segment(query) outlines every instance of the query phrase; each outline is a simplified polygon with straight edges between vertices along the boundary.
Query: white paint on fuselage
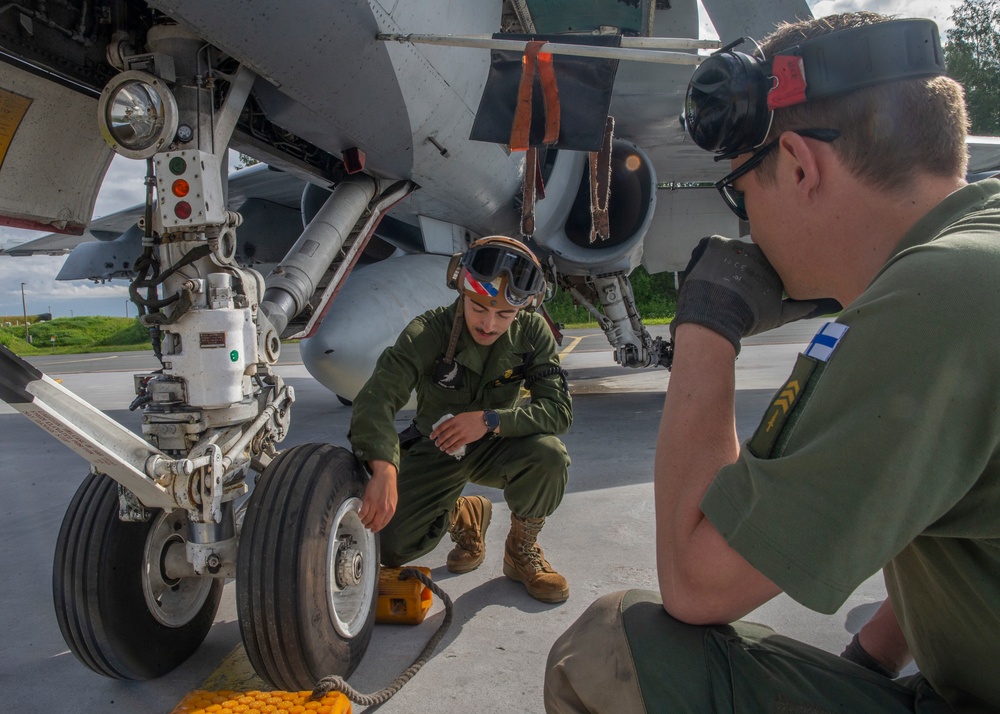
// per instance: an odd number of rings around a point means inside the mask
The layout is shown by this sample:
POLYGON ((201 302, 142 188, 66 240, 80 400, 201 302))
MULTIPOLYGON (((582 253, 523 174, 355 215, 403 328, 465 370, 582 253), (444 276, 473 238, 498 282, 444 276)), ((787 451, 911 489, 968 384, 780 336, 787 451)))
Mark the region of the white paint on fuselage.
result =
MULTIPOLYGON (((314 336, 301 342, 301 354, 303 362, 310 374, 328 389, 344 399, 353 400, 370 375, 379 356, 386 347, 394 343, 399 334, 413 318, 428 310, 453 302, 458 294, 445 286, 445 277, 449 257, 428 254, 398 256, 355 269, 350 275, 327 315, 314 336)), ((415 402, 412 397, 406 408, 414 408, 415 402)))

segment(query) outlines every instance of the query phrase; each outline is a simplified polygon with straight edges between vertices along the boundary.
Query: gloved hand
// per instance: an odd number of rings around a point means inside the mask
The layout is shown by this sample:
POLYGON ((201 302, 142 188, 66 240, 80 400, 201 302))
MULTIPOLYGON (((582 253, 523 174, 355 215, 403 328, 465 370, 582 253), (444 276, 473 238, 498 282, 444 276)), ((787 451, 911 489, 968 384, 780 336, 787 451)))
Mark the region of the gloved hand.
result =
POLYGON ((680 324, 695 323, 709 328, 729 340, 739 355, 741 338, 757 334, 793 321, 838 311, 842 308, 836 300, 828 299, 799 301, 783 298, 783 286, 777 273, 756 245, 719 236, 711 236, 702 239, 697 245, 685 270, 678 297, 676 315, 671 324, 671 336, 680 324))
POLYGON ((894 679, 900 675, 898 671, 890 670, 875 659, 861 646, 859 639, 859 635, 855 634, 853 638, 840 657, 869 669, 883 676, 894 679))

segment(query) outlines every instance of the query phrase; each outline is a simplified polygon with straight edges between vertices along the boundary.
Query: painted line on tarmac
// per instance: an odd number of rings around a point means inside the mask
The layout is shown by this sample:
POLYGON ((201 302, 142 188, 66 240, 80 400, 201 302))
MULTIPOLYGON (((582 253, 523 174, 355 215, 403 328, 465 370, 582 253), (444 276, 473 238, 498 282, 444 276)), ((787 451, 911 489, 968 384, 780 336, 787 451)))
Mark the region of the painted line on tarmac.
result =
POLYGON ((46 366, 65 364, 71 364, 81 362, 90 362, 117 359, 118 355, 111 355, 111 356, 83 359, 67 360, 65 361, 49 362, 46 366))
POLYGON ((267 691, 273 688, 257 675, 249 661, 244 646, 240 643, 220 662, 216 669, 201 682, 198 689, 211 691, 226 690, 244 691, 253 690, 267 691))
POLYGON ((571 352, 572 352, 579 343, 585 336, 576 336, 571 338, 570 344, 565 348, 559 352, 559 358, 562 359, 571 352))

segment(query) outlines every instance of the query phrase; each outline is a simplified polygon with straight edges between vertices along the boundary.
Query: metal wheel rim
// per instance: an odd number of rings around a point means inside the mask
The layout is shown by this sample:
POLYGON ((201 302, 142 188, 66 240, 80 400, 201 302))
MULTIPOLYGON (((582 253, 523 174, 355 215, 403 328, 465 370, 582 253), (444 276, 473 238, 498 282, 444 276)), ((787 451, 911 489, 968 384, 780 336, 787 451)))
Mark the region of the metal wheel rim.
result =
POLYGON ((162 512, 157 516, 147 538, 142 567, 142 584, 144 597, 150 614, 162 625, 173 628, 181 627, 189 623, 200 611, 209 597, 213 582, 213 578, 193 577, 174 580, 165 577, 164 560, 167 549, 174 543, 185 543, 186 516, 181 510, 168 513, 162 512))
POLYGON ((373 605, 373 592, 379 568, 376 556, 375 535, 364 527, 358 514, 361 506, 361 499, 355 497, 345 500, 338 509, 331 528, 327 554, 327 600, 332 623, 338 634, 344 638, 352 638, 361 633, 373 605), (342 587, 338 584, 337 571, 340 555, 345 547, 359 551, 362 559, 361 577, 358 583, 342 587))

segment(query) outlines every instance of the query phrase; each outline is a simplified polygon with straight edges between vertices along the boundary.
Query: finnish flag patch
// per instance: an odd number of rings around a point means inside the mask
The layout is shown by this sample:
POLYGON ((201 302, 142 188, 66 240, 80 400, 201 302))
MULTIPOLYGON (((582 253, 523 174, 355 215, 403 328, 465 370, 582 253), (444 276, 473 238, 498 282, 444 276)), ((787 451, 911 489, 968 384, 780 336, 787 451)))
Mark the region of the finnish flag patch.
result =
POLYGON ((841 340, 848 330, 848 326, 835 322, 827 322, 816 334, 803 354, 822 362, 827 362, 841 340))

